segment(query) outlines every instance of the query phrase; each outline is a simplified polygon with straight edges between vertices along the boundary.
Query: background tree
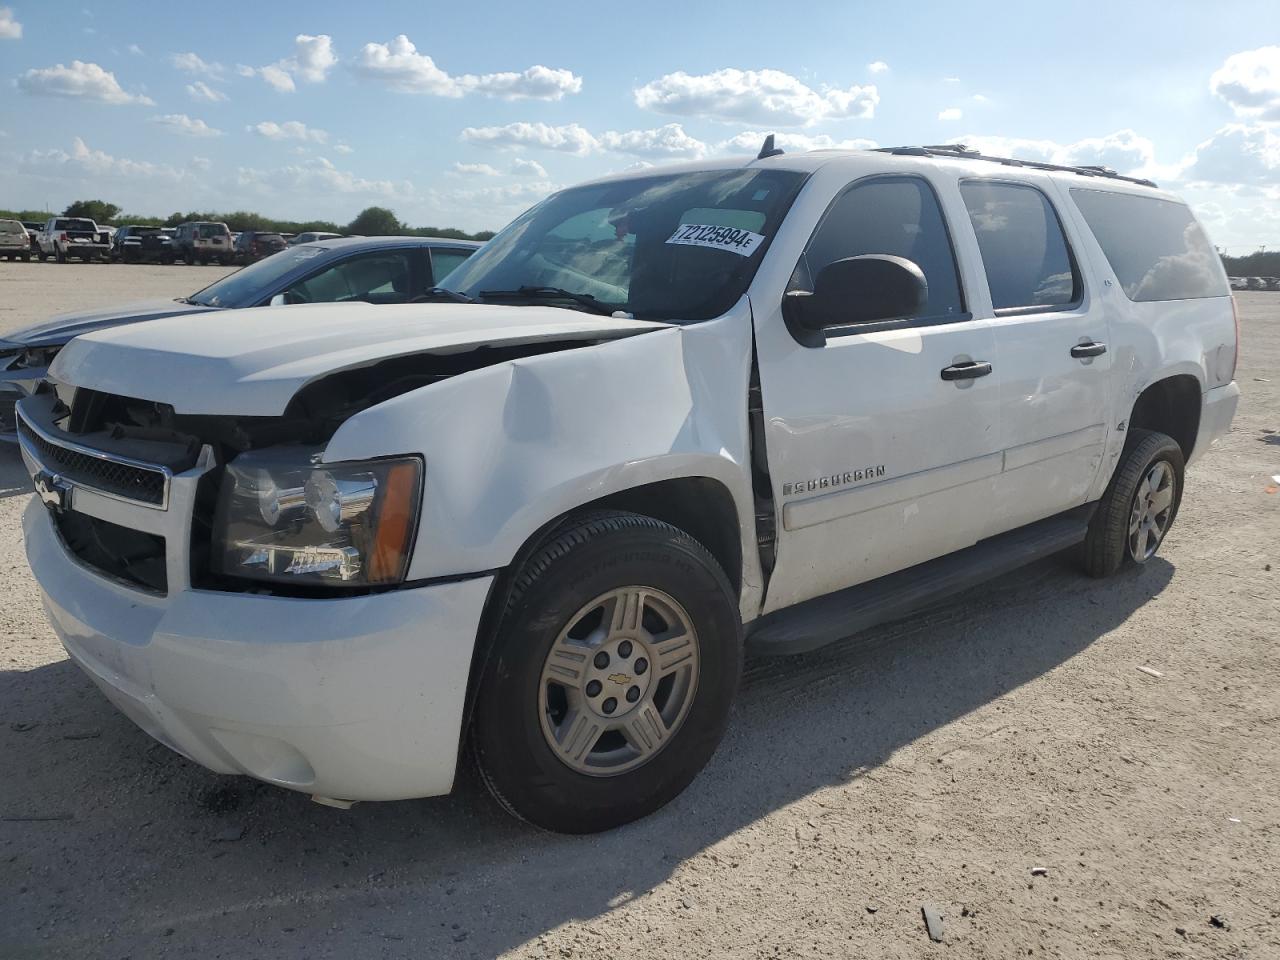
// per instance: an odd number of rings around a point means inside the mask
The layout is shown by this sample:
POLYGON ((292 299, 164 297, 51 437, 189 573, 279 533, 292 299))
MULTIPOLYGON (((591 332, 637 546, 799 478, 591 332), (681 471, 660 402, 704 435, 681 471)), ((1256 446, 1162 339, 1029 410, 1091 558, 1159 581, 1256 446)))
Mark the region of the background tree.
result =
POLYGON ((109 224, 113 222, 120 212, 120 206, 101 200, 81 200, 71 203, 64 211, 62 216, 92 219, 97 224, 109 224))
POLYGON ((348 225, 346 232, 351 235, 374 236, 399 235, 404 231, 404 227, 390 209, 374 206, 365 209, 348 225))

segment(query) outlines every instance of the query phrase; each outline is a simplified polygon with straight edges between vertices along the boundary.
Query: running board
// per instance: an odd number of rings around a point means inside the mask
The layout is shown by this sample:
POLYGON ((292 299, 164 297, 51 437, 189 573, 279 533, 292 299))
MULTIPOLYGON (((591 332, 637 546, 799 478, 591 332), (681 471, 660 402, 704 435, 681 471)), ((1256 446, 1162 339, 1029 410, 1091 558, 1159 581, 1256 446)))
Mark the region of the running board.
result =
POLYGON ((905 617, 927 604, 950 596, 1082 542, 1097 504, 1091 503, 982 541, 953 553, 880 578, 768 614, 747 625, 746 653, 754 656, 791 655, 805 653, 892 620, 905 617))

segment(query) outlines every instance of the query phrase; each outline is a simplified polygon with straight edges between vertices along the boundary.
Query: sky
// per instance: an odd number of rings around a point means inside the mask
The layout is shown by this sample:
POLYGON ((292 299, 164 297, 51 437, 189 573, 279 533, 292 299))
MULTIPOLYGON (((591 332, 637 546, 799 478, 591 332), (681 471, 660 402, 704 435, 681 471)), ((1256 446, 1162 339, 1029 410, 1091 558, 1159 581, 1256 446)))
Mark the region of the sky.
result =
POLYGON ((1280 24, 1275 1, 1010 3, 711 2, 470 2, 86 3, 0 2, 0 208, 62 208, 74 199, 105 199, 135 213, 164 216, 174 211, 252 209, 279 218, 347 221, 368 204, 389 206, 408 224, 494 230, 551 191, 606 173, 700 157, 754 153, 769 131, 786 150, 964 142, 987 153, 1071 163, 1099 163, 1154 179, 1189 199, 1217 245, 1235 254, 1280 247, 1280 24))

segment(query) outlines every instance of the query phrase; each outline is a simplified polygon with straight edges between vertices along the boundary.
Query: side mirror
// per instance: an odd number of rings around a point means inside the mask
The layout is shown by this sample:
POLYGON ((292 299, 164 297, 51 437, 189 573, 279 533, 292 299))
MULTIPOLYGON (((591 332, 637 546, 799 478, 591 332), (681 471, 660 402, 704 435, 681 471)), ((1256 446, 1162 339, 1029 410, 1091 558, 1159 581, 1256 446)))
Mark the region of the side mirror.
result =
POLYGON ((924 274, 914 262, 900 257, 876 254, 852 257, 832 262, 819 271, 812 291, 792 290, 784 296, 783 313, 789 329, 799 342, 807 346, 822 346, 825 342, 824 332, 827 328, 908 318, 918 315, 928 301, 928 288, 924 274))
POLYGON ((268 305, 275 306, 285 305, 288 303, 285 293, 278 293, 271 298, 268 305))

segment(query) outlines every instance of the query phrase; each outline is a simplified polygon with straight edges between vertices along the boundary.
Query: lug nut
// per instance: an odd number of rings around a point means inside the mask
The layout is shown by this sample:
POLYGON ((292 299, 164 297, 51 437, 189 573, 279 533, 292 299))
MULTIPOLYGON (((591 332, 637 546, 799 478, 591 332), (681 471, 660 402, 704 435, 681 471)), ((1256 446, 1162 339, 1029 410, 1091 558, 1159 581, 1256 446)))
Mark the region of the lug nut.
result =
POLYGON ((602 686, 599 680, 593 679, 586 686, 586 693, 588 697, 595 697, 601 692, 602 686))
POLYGON ((626 698, 629 703, 635 703, 639 698, 641 694, 640 688, 637 686, 631 686, 626 693, 626 698))
POLYGON ((609 656, 605 651, 600 651, 595 655, 593 663, 597 669, 604 669, 608 667, 610 662, 609 656))
POLYGON ((636 660, 634 664, 634 670, 637 675, 641 675, 644 674, 649 664, 645 658, 641 657, 636 660))
POLYGON ((617 702, 616 698, 610 697, 604 701, 601 707, 604 713, 611 714, 617 709, 617 702))
POLYGON ((625 640, 618 645, 617 651, 619 656, 624 659, 630 657, 633 649, 632 642, 625 640))

